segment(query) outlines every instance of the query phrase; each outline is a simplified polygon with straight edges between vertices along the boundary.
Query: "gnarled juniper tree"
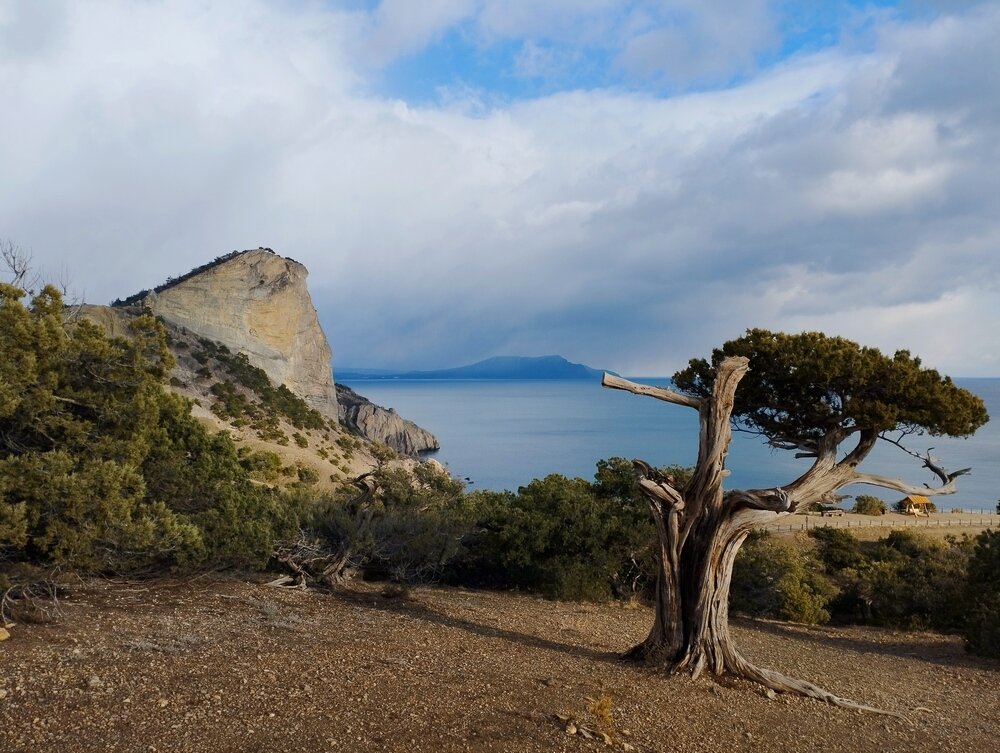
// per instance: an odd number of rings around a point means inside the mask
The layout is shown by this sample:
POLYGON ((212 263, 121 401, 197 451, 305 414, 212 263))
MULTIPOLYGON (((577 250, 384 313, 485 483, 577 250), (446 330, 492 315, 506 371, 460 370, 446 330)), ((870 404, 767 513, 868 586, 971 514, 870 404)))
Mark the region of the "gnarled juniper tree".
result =
POLYGON ((648 637, 629 652, 628 657, 661 664, 673 671, 728 673, 755 681, 775 690, 805 695, 839 705, 867 709, 810 683, 753 665, 735 647, 728 628, 728 595, 734 559, 747 534, 754 528, 831 498, 840 489, 851 484, 868 484, 908 493, 934 495, 954 493, 956 479, 970 469, 948 472, 927 454, 923 456, 909 450, 937 479, 936 487, 915 487, 901 480, 861 472, 858 467, 881 438, 903 447, 902 438, 912 434, 969 436, 989 419, 982 401, 902 350, 890 357, 847 340, 816 333, 789 335, 756 329, 714 351, 710 362, 698 358, 672 377, 676 390, 640 385, 606 374, 602 384, 697 410, 700 418, 698 456, 694 474, 683 486, 641 461, 636 461, 639 488, 647 499, 659 536, 655 620, 648 637), (809 468, 790 483, 769 489, 724 490, 725 462, 733 428, 758 434, 772 446, 813 460, 809 468))

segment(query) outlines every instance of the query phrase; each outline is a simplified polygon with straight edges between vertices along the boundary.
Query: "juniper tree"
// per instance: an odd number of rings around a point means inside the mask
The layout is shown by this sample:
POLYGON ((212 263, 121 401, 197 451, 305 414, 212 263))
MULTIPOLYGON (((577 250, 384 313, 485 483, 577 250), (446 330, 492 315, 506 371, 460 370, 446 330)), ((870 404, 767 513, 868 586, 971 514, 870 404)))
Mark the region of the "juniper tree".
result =
POLYGON ((700 420, 698 459, 690 480, 682 484, 637 460, 638 487, 645 495, 657 529, 659 543, 654 623, 646 639, 631 649, 627 656, 697 676, 705 670, 744 677, 773 689, 818 698, 837 705, 860 707, 815 685, 755 666, 735 646, 728 627, 728 595, 734 560, 746 536, 756 527, 833 498, 837 491, 850 484, 868 484, 910 494, 935 495, 954 493, 957 479, 971 469, 948 472, 928 452, 922 456, 905 446, 905 437, 918 434, 968 436, 989 419, 982 401, 901 349, 891 357, 844 339, 815 333, 788 335, 756 329, 714 351, 710 360, 696 359, 672 377, 675 389, 644 386, 605 373, 603 385, 697 410, 700 420), (812 460, 806 472, 782 485, 766 489, 724 490, 725 464, 733 428, 759 435, 772 446, 812 460), (891 442, 919 459, 935 478, 934 486, 919 487, 902 480, 862 472, 859 467, 880 439, 891 442))

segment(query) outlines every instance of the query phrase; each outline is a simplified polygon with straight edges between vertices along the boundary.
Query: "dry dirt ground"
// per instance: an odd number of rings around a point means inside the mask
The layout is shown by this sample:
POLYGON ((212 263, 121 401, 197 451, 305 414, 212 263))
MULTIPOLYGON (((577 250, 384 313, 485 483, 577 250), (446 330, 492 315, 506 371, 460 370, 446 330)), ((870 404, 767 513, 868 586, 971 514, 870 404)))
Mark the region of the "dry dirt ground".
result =
POLYGON ((53 625, 15 625, 0 646, 0 751, 40 753, 186 751, 235 752, 404 751, 408 753, 462 751, 852 751, 991 751, 1000 739, 1000 664, 967 656, 956 638, 875 630, 814 628, 757 621, 734 621, 737 640, 760 663, 811 679, 843 695, 907 715, 907 720, 838 709, 805 699, 767 696, 751 683, 705 678, 694 681, 618 661, 617 654, 643 636, 651 618, 647 608, 550 602, 527 596, 433 588, 417 589, 407 597, 384 597, 379 586, 358 583, 336 594, 285 591, 234 578, 182 581, 82 583, 63 604, 63 620, 53 625), (610 699, 612 745, 567 733, 563 716, 594 727, 586 699, 610 699))

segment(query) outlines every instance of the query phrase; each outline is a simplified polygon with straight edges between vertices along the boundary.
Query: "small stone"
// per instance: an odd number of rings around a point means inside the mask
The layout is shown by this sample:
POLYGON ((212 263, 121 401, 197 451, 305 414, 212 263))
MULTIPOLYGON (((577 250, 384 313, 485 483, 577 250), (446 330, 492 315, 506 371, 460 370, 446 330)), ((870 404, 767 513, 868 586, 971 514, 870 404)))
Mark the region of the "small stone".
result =
POLYGON ((101 687, 104 684, 98 675, 94 674, 88 678, 87 683, 87 687, 93 690, 101 687))
POLYGON ((2 700, 7 697, 7 696, 9 692, 8 690, 4 688, 0 688, 0 700, 2 700))
POLYGON ((0 626, 0 642, 8 639, 11 637, 9 632, 4 628, 0 626))
POLYGON ((775 700, 777 696, 773 689, 767 688, 764 693, 765 697, 771 700, 775 700))
POLYGON ((566 725, 565 732, 569 735, 575 735, 578 730, 577 725, 571 722, 566 725))
POLYGON ((169 704, 169 700, 164 698, 162 698, 158 700, 158 707, 162 709, 163 708, 167 707, 169 704))
POLYGON ((635 746, 627 742, 622 742, 622 748, 626 753, 630 753, 630 752, 635 750, 635 746))

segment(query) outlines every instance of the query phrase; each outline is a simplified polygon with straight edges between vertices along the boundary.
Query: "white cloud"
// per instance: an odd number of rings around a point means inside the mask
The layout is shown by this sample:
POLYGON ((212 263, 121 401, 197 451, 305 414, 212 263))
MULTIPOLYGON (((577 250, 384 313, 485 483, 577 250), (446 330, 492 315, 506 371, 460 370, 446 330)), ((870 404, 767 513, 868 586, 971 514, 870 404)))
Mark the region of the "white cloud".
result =
POLYGON ((378 67, 396 59, 422 50, 430 42, 454 25, 470 16, 478 4, 472 0, 390 0, 382 0, 371 16, 371 26, 363 45, 368 61, 378 67))
MULTIPOLYGON (((416 106, 372 93, 364 44, 386 60, 419 48, 457 23, 480 23, 482 34, 555 36, 561 19, 582 38, 619 5, 594 1, 575 16, 570 4, 383 4, 377 14, 255 2, 226 6, 191 2, 50 5, 47 16, 0 16, 0 40, 13 29, 48 44, 0 49, 0 84, 9 116, 0 121, 0 230, 52 264, 65 259, 77 284, 98 302, 129 293, 232 249, 268 245, 307 264, 320 312, 341 365, 447 366, 497 353, 554 353, 627 372, 664 373, 752 325, 784 329, 819 328, 891 349, 908 346, 931 364, 962 374, 996 374, 1000 341, 989 324, 998 320, 1000 198, 1000 109, 974 87, 958 92, 927 75, 926 54, 940 70, 952 65, 992 86, 968 61, 990 58, 1000 23, 996 10, 908 25, 887 20, 871 53, 845 48, 791 58, 729 89, 665 97, 619 90, 578 90, 497 106, 457 98, 445 104, 416 106)), ((653 22, 617 18, 611 29, 648 29, 653 22)), ((750 3, 755 18, 767 18, 766 6, 750 3)), ((649 16, 661 6, 636 3, 649 16)))

